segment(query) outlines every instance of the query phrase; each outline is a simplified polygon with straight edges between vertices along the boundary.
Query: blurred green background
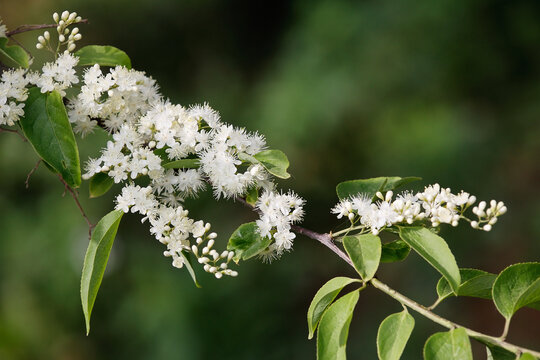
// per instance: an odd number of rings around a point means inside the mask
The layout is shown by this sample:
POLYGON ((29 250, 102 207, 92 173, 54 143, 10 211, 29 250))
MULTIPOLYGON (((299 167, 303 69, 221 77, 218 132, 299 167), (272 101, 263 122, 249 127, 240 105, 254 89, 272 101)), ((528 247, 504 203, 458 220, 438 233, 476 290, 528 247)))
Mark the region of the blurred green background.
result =
MULTIPOLYGON (((433 182, 477 195, 478 199, 505 201, 509 210, 489 234, 463 227, 443 229, 442 234, 454 250, 460 266, 499 272, 513 262, 540 261, 540 2, 534 0, 350 1, 272 1, 271 5, 243 0, 153 0, 2 0, 0 14, 10 28, 29 23, 48 23, 53 11, 72 10, 91 20, 81 28, 84 44, 111 44, 128 52, 135 67, 154 77, 171 100, 185 105, 207 101, 220 112, 225 121, 264 133, 270 145, 288 153, 293 177, 280 185, 293 189, 308 200, 305 226, 324 233, 340 225, 328 211, 336 201, 334 187, 338 182, 349 179, 391 175, 424 177, 414 190, 433 182)), ((316 343, 307 339, 306 310, 317 289, 332 276, 354 274, 338 257, 311 239, 297 238, 293 251, 269 266, 255 260, 240 264, 238 278, 217 280, 199 271, 203 288, 195 289, 186 271, 174 269, 162 255, 163 247, 149 235, 147 227, 134 214, 124 218, 94 310, 92 333, 86 337, 79 297, 79 278, 88 238, 86 225, 69 196, 62 197, 63 187, 43 166, 35 173, 27 190, 23 181, 37 159, 30 146, 12 134, 0 135, 0 359, 314 359, 316 343)), ((400 310, 400 304, 370 288, 362 292, 349 334, 348 353, 351 359, 376 359, 376 328, 386 315, 400 310)), ((382 266, 380 278, 426 306, 435 300, 434 287, 439 276, 414 253, 406 262, 382 266)), ((494 336, 502 332, 503 320, 490 302, 478 299, 448 299, 436 312, 494 336)), ((223 247, 234 228, 255 216, 240 205, 204 197, 186 204, 194 217, 211 221, 223 247)), ((509 340, 540 350, 540 315, 531 309, 521 309, 512 322, 509 340)), ((403 359, 419 359, 426 337, 442 328, 414 314, 417 324, 403 359)), ((111 209, 113 195, 88 200, 87 185, 82 185, 80 198, 94 222, 111 209)), ((98 133, 81 141, 81 159, 96 155, 107 138, 98 133)), ((32 49, 38 32, 17 37, 32 49)), ((486 358, 482 346, 473 344, 478 359, 486 358)))

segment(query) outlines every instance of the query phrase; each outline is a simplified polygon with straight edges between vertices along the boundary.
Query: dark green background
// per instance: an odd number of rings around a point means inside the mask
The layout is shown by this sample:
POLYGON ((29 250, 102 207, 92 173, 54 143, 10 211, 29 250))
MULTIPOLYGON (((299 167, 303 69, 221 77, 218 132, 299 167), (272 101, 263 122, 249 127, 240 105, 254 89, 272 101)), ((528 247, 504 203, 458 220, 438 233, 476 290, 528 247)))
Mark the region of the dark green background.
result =
MULTIPOLYGON (((131 56, 134 67, 156 78, 165 96, 184 105, 207 101, 229 122, 265 134, 270 145, 289 154, 292 178, 281 183, 284 189, 292 188, 307 200, 305 226, 324 233, 340 225, 328 211, 336 201, 334 186, 342 180, 389 175, 424 177, 416 189, 433 182, 475 194, 480 199, 505 201, 509 210, 489 234, 467 228, 444 228, 442 234, 455 252, 459 265, 498 272, 516 261, 540 261, 540 3, 536 1, 427 0, 415 1, 272 1, 267 6, 250 1, 102 0, 51 1, 5 0, 0 4, 0 14, 11 29, 20 24, 49 22, 52 11, 76 10, 91 22, 81 27, 82 44, 106 44, 120 47, 131 56)), ((94 310, 92 333, 86 338, 79 298, 79 279, 87 238, 87 226, 58 180, 42 166, 31 179, 27 190, 23 181, 37 159, 30 146, 11 134, 0 134, 0 359, 315 359, 315 341, 307 341, 306 310, 315 291, 333 275, 353 276, 353 272, 331 252, 312 240, 299 237, 292 252, 270 266, 252 260, 240 265, 238 278, 216 280, 199 271, 203 289, 194 288, 186 271, 174 269, 162 254, 163 246, 149 235, 147 227, 133 214, 124 218, 94 310)), ((347 350, 351 359, 376 359, 375 330, 386 315, 401 310, 400 305, 371 288, 361 293, 351 328, 347 350)), ((405 263, 383 265, 379 277, 424 305, 432 303, 438 274, 413 253, 405 263)), ((449 299, 436 312, 494 336, 502 332, 503 320, 490 302, 478 299, 449 299)), ((239 204, 203 198, 186 204, 194 217, 211 221, 219 236, 218 246, 224 247, 230 233, 240 224, 255 217, 239 204)), ((540 350, 540 313, 525 308, 516 314, 508 339, 540 350)), ((427 336, 443 329, 414 314, 417 324, 403 358, 418 359, 427 336)), ((111 209, 113 194, 89 201, 86 183, 81 189, 81 199, 94 222, 111 209)), ((100 133, 81 141, 81 159, 96 155, 107 139, 100 133)), ((33 49, 38 32, 17 37, 33 49)), ((473 345, 479 359, 485 358, 483 347, 473 345)))

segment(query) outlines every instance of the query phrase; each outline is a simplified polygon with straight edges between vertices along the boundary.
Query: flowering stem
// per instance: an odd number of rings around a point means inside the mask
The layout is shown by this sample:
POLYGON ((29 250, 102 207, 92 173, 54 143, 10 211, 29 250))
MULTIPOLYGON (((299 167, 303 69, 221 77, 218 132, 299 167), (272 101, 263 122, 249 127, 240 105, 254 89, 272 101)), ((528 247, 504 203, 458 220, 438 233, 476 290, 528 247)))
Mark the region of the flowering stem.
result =
MULTIPOLYGON (((36 24, 32 25, 22 25, 11 31, 6 32, 6 37, 10 37, 17 34, 25 32, 37 30, 49 28, 55 28, 59 25, 57 24, 36 24)), ((88 23, 88 19, 83 19, 79 22, 75 22, 72 24, 88 23)))
MULTIPOLYGON (((449 329, 459 328, 463 328, 469 336, 481 342, 486 342, 505 349, 518 355, 524 353, 528 353, 536 357, 540 358, 540 352, 534 351, 505 342, 503 338, 490 336, 465 327, 442 317, 434 313, 427 308, 419 304, 413 300, 401 294, 376 278, 373 278, 368 282, 374 287, 390 296, 398 301, 403 305, 411 309, 438 324, 449 329)), ((318 241, 335 253, 351 266, 354 267, 349 257, 334 243, 330 234, 323 234, 298 226, 292 226, 292 230, 297 233, 308 237, 318 241)))

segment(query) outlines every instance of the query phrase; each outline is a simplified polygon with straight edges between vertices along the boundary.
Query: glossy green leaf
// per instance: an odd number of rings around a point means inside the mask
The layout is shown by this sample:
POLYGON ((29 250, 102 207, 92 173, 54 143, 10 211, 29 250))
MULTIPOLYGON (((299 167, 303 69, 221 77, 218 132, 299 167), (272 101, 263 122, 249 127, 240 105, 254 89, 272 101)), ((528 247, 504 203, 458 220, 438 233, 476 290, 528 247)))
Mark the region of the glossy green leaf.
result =
POLYGON ((89 188, 90 198, 95 198, 101 196, 110 190, 114 183, 114 180, 105 173, 98 173, 91 177, 89 184, 89 188))
POLYGON ((284 179, 290 178, 290 174, 287 173, 287 169, 289 166, 289 161, 286 155, 282 151, 278 150, 264 150, 252 156, 263 165, 268 172, 277 177, 284 179))
POLYGON ((0 37, 0 56, 3 60, 7 59, 9 61, 5 65, 27 68, 29 67, 29 62, 30 58, 23 48, 17 45, 8 45, 8 38, 0 37))
POLYGON ((200 163, 199 159, 182 159, 178 160, 169 162, 165 162, 162 166, 167 169, 191 169, 198 168, 200 167, 200 163))
POLYGON ((380 262, 385 263, 398 262, 404 260, 409 254, 411 249, 409 245, 402 240, 396 240, 391 242, 382 244, 381 258, 380 262))
POLYGON ((257 255, 266 249, 270 244, 272 240, 268 237, 261 237, 257 230, 257 226, 255 222, 250 222, 241 225, 234 231, 230 238, 227 246, 227 250, 236 252, 233 259, 237 263, 241 260, 246 260, 257 255))
POLYGON ((460 272, 454 257, 446 242, 440 237, 424 227, 399 227, 401 239, 405 242, 420 255, 447 279, 453 291, 456 292, 461 282, 460 272))
MULTIPOLYGON (((491 299, 492 297, 491 293, 493 284, 497 276, 493 274, 481 270, 473 269, 460 269, 461 283, 457 292, 457 296, 465 296, 482 298, 487 299, 491 299)), ((443 277, 439 281, 437 285, 437 293, 440 300, 442 300, 450 296, 455 296, 455 295, 447 280, 443 277)))
POLYGON ((193 268, 191 263, 191 259, 188 253, 181 251, 180 254, 182 256, 184 263, 184 265, 188 271, 196 287, 201 288, 201 286, 198 282, 196 276, 196 274, 193 268))
POLYGON ((255 206, 256 203, 258 199, 259 193, 257 187, 254 186, 249 188, 246 194, 245 199, 247 203, 253 206, 255 206))
POLYGON ((361 280, 344 277, 337 277, 330 280, 319 289, 315 295, 309 307, 307 315, 308 330, 309 332, 308 339, 312 339, 318 324, 324 312, 344 287, 355 282, 359 282, 361 280))
POLYGON ((351 180, 339 183, 336 188, 337 195, 341 199, 345 199, 360 193, 366 194, 368 197, 373 198, 378 191, 384 192, 395 189, 411 182, 421 180, 421 178, 415 177, 408 177, 404 178, 398 177, 378 177, 367 179, 351 180))
POLYGON ((131 60, 125 52, 112 46, 90 45, 78 50, 74 55, 79 57, 79 66, 90 66, 96 64, 103 66, 108 66, 113 67, 119 65, 124 66, 129 69, 131 69, 131 60))
POLYGON ((380 360, 398 360, 401 356, 414 327, 415 321, 405 308, 402 312, 393 314, 384 319, 378 330, 377 337, 377 352, 380 360))
POLYGON ((114 210, 103 217, 95 227, 85 256, 81 280, 81 300, 86 323, 87 335, 90 330, 90 317, 109 257, 110 252, 114 241, 123 212, 114 210))
POLYGON ((39 156, 59 173, 69 186, 76 188, 80 186, 81 182, 81 176, 79 154, 76 141, 63 103, 62 98, 58 92, 54 91, 50 93, 41 93, 39 88, 34 87, 30 89, 27 101, 24 109, 25 113, 24 117, 19 120, 24 133, 32 145, 39 156))
POLYGON ((343 296, 333 303, 324 313, 320 321, 317 337, 317 360, 342 360, 346 359, 346 344, 348 336, 349 326, 352 319, 353 311, 357 303, 359 296, 359 290, 355 290, 350 293, 343 296))
POLYGON ((375 274, 379 266, 381 254, 381 242, 379 237, 371 234, 363 234, 365 235, 344 236, 343 241, 345 249, 353 263, 353 265, 364 281, 369 281, 375 274))
POLYGON ((472 352, 470 342, 468 336, 463 328, 457 328, 447 332, 440 332, 433 335, 426 341, 424 348, 424 360, 472 360, 472 352))
POLYGON ((508 320, 513 316, 516 311, 525 306, 537 303, 540 299, 540 263, 520 263, 508 267, 499 274, 493 285, 493 299, 499 312, 508 320))
POLYGON ((486 346, 487 360, 516 360, 516 354, 505 349, 500 347, 498 347, 490 343, 482 342, 487 345, 486 346))

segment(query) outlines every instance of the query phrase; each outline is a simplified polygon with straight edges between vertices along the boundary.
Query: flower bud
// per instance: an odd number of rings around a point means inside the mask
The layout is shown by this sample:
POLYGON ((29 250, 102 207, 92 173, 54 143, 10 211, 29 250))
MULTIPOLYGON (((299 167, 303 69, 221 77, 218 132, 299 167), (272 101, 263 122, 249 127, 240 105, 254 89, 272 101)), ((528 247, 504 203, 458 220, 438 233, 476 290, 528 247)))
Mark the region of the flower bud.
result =
POLYGON ((72 52, 74 49, 75 51, 76 45, 73 43, 69 45, 67 50, 70 52, 72 52))
POLYGON ((59 35, 59 40, 60 42, 64 42, 65 40, 65 36, 63 35, 59 35))
POLYGON ((198 253, 198 247, 196 245, 192 245, 191 249, 194 255, 195 253, 196 257, 198 253))
POLYGON ((487 224, 483 226, 483 230, 487 232, 489 232, 492 228, 492 226, 488 224, 487 224))
POLYGON ((50 40, 50 35, 49 31, 45 31, 44 33, 44 37, 46 40, 50 40))
POLYGON ((59 15, 56 11, 53 15, 53 20, 57 23, 58 23, 59 17, 59 15))
POLYGON ((66 10, 62 12, 61 19, 64 21, 66 21, 68 18, 70 14, 67 10, 66 10))
POLYGON ((46 41, 44 37, 43 36, 39 36, 38 38, 38 42, 42 44, 45 44, 46 41))
POLYGON ((74 35, 73 39, 76 41, 78 41, 82 39, 82 35, 81 34, 78 34, 74 35))
POLYGON ((222 278, 222 273, 218 272, 216 274, 215 272, 215 277, 218 279, 222 278))
POLYGON ((36 46, 37 49, 43 49, 43 45, 41 43, 37 43, 36 46))
POLYGON ((213 232, 209 234, 208 237, 210 239, 215 239, 217 237, 217 233, 213 232))

